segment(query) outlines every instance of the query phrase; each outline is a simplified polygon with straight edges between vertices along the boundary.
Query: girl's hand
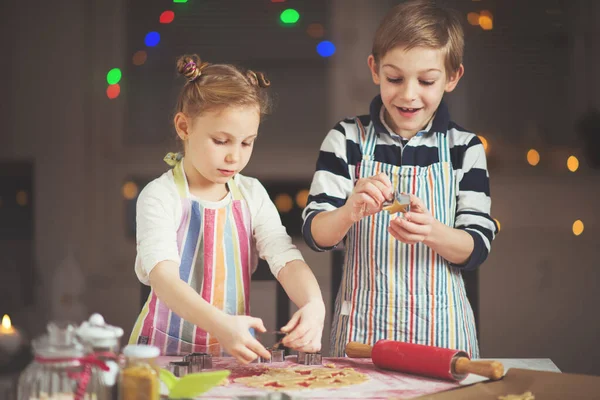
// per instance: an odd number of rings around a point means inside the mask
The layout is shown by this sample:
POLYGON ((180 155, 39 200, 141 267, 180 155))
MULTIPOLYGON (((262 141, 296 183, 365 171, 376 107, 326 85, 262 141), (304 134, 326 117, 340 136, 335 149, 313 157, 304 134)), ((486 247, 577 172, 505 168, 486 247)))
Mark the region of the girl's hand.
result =
POLYGON ((282 342, 284 346, 291 348, 295 350, 310 353, 314 353, 321 350, 321 341, 325 315, 325 304, 321 300, 317 301, 310 301, 296 312, 286 326, 280 330, 288 334, 282 342))
POLYGON ((248 316, 240 315, 236 316, 224 314, 213 334, 217 339, 226 352, 233 356, 239 361, 245 364, 252 362, 259 356, 270 360, 270 354, 261 343, 252 336, 249 328, 253 328, 261 332, 265 332, 266 330, 261 319, 248 316))
POLYGON ((381 211, 383 202, 393 199, 393 193, 391 181, 385 173, 380 173, 378 175, 366 178, 362 178, 357 181, 352 193, 349 197, 344 206, 346 208, 350 218, 354 222, 358 222, 363 218, 381 211))
POLYGON ((402 216, 399 216, 392 220, 388 228, 388 232, 396 239, 401 242, 408 244, 413 244, 423 242, 427 239, 431 232, 434 224, 436 220, 427 209, 421 199, 411 194, 410 197, 410 212, 406 213, 402 216))

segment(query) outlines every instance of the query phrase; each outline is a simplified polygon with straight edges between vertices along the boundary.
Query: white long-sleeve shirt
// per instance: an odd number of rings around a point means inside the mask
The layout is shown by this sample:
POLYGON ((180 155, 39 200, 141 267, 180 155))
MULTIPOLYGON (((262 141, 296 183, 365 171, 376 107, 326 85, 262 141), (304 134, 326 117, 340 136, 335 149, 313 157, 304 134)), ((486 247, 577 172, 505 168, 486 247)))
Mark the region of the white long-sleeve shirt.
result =
MULTIPOLYGON (((135 264, 135 273, 142 283, 149 285, 149 273, 159 262, 169 260, 179 263, 181 262, 177 244, 177 232, 182 216, 182 203, 174 180, 173 171, 169 170, 146 186, 138 196, 136 215, 136 236, 137 254, 135 264)), ((259 257, 267 261, 273 274, 276 278, 280 270, 289 262, 295 260, 303 260, 301 253, 293 243, 281 221, 277 210, 264 187, 257 179, 237 174, 234 179, 249 207, 252 222, 253 238, 252 259, 256 261, 252 267, 254 272, 259 257)), ((215 203, 191 197, 205 207, 216 209, 227 206, 232 200, 231 192, 222 200, 215 203)), ((182 162, 175 168, 182 168, 182 162)))

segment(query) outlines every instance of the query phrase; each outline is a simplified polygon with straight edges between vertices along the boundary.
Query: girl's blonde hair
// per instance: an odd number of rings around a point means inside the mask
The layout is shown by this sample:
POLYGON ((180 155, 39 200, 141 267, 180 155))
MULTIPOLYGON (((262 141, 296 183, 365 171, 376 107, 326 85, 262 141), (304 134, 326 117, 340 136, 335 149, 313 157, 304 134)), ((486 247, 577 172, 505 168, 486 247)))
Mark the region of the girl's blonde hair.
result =
POLYGON ((187 80, 179 95, 175 112, 183 112, 186 116, 193 118, 209 111, 218 110, 230 106, 256 106, 261 116, 270 113, 271 102, 267 92, 263 89, 269 87, 270 83, 263 73, 249 70, 244 71, 232 65, 226 64, 212 64, 202 61, 197 54, 180 56, 177 61, 177 72, 184 76, 187 80))

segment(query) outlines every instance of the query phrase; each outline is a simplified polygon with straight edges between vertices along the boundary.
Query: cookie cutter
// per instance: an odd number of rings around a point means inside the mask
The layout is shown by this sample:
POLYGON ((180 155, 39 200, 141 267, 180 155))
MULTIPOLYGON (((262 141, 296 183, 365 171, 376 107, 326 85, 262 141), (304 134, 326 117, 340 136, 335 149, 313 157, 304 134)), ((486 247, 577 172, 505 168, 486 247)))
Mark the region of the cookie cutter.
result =
POLYGON ((172 361, 168 363, 167 369, 171 372, 177 377, 182 377, 186 375, 191 372, 191 366, 190 362, 182 361, 172 361))
POLYGON ((255 360, 254 362, 260 364, 262 364, 271 363, 271 359, 268 359, 261 356, 258 356, 255 360))
POLYGON ((393 214, 400 212, 405 213, 410 211, 410 196, 402 194, 397 196, 396 196, 390 201, 385 201, 383 204, 383 210, 387 211, 388 213, 393 214))
POLYGON ((308 365, 321 365, 322 363, 322 357, 321 352, 311 353, 302 352, 298 352, 298 362, 299 364, 308 365))
POLYGON ((190 372, 199 372, 208 369, 212 369, 212 355, 207 353, 198 352, 194 352, 188 354, 183 357, 183 361, 190 363, 190 372))
POLYGON ((255 362, 260 364, 263 363, 273 363, 284 362, 285 360, 285 350, 283 349, 267 348, 266 350, 271 354, 271 358, 269 359, 259 356, 258 357, 255 361, 255 362))
POLYGON ((267 349, 271 354, 271 363, 284 362, 285 360, 285 349, 273 348, 269 349, 267 349))

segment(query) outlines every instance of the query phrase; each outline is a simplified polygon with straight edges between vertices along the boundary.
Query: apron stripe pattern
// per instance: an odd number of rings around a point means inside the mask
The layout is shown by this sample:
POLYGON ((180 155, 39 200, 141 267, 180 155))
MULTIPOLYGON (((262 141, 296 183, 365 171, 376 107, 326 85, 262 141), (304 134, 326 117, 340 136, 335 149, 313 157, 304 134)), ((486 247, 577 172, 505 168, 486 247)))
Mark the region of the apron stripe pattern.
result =
MULTIPOLYGON (((205 208, 198 202, 190 198, 181 162, 173 168, 174 180, 182 200, 182 217, 177 233, 177 243, 181 259, 180 278, 191 286, 209 303, 231 315, 247 315, 249 311, 249 291, 251 268, 251 240, 250 213, 241 193, 233 179, 228 183, 232 198, 230 205, 223 208, 215 209, 205 208)), ((186 321, 168 309, 152 290, 132 331, 130 343, 148 343, 159 347, 163 355, 175 355, 197 351, 220 355, 221 350, 216 339, 198 327, 186 321)))
MULTIPOLYGON (((387 228, 392 218, 397 216, 382 212, 368 217, 353 225, 347 236, 348 242, 341 287, 336 299, 334 319, 332 329, 332 356, 343 356, 346 343, 351 340, 373 345, 379 339, 389 339, 464 350, 474 358, 478 357, 478 347, 472 310, 467 300, 462 276, 457 268, 451 267, 443 258, 423 244, 409 245, 399 242, 388 233, 387 228)), ((449 226, 453 226, 456 207, 456 182, 451 165, 449 145, 445 134, 436 133, 439 162, 428 167, 398 166, 373 161, 377 139, 372 123, 368 132, 356 118, 363 158, 356 169, 357 178, 365 178, 384 172, 389 176, 397 193, 412 193, 421 198, 435 218, 449 226)))

